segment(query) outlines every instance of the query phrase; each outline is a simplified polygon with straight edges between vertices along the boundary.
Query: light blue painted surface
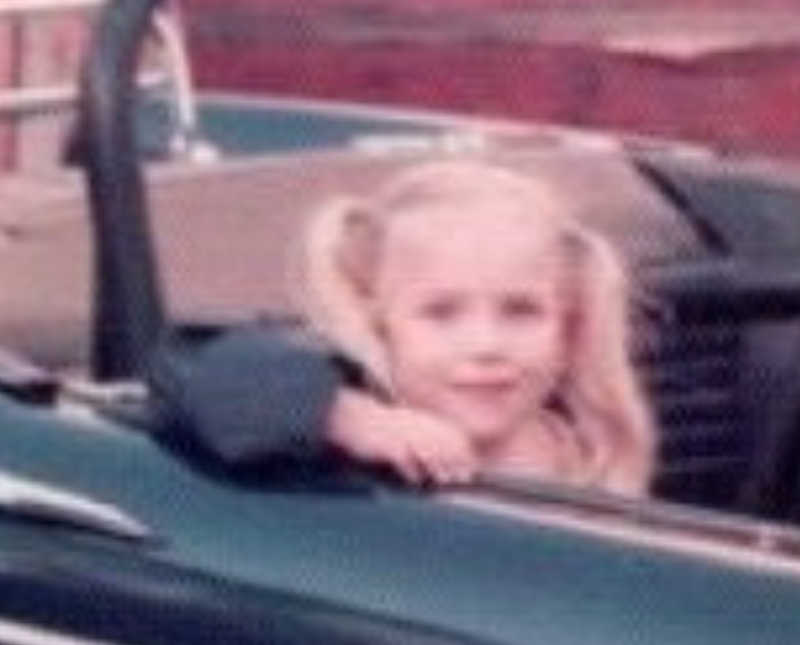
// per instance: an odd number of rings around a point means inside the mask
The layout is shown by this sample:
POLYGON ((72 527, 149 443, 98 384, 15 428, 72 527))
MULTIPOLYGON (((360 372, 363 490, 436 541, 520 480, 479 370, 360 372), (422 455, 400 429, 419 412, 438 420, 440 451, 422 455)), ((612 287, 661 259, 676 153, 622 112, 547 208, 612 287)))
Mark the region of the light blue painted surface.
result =
POLYGON ((394 493, 373 497, 351 494, 295 494, 271 490, 246 490, 206 479, 160 451, 145 437, 136 434, 89 432, 56 422, 49 413, 27 411, 0 398, 0 468, 60 484, 121 506, 168 538, 170 544, 153 556, 232 580, 285 589, 510 643, 650 645, 672 643, 687 645, 793 644, 800 642, 800 581, 771 577, 627 546, 555 529, 443 507, 417 496, 394 493))
MULTIPOLYGON (((403 134, 425 135, 441 132, 442 127, 409 118, 404 120, 366 116, 341 110, 326 110, 281 107, 223 100, 207 100, 198 103, 199 130, 202 137, 210 142, 226 156, 235 158, 313 149, 345 147, 357 136, 380 134, 390 135, 403 134)), ((164 103, 150 102, 142 104, 139 113, 138 128, 140 145, 144 150, 157 156, 163 155, 171 132, 170 115, 164 103)))

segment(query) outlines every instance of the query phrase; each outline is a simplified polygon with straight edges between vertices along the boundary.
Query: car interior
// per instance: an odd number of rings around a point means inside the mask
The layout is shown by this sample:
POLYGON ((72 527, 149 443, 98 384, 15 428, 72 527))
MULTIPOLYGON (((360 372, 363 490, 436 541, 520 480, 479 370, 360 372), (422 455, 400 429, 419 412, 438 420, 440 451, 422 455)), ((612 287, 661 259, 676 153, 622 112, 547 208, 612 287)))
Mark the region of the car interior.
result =
MULTIPOLYGON (((800 187, 726 159, 691 158, 641 146, 625 150, 602 172, 624 174, 627 181, 660 198, 658 209, 627 205, 616 213, 593 215, 636 266, 631 350, 653 404, 660 429, 660 466, 652 491, 660 499, 791 522, 800 521, 800 442, 797 405, 800 382, 795 355, 800 349, 800 218, 800 187)), ((211 318, 173 319, 158 272, 171 258, 156 254, 149 220, 148 180, 141 167, 133 137, 136 51, 148 26, 150 3, 130 4, 124 21, 108 22, 89 55, 82 90, 80 118, 70 144, 70 157, 86 171, 95 254, 90 381, 70 381, 12 349, 0 352, 0 390, 31 405, 49 405, 64 393, 133 428, 146 431, 153 421, 140 381, 155 342, 169 328, 193 345, 223 334, 228 323, 211 318)), ((514 163, 529 164, 523 153, 513 152, 514 163)))

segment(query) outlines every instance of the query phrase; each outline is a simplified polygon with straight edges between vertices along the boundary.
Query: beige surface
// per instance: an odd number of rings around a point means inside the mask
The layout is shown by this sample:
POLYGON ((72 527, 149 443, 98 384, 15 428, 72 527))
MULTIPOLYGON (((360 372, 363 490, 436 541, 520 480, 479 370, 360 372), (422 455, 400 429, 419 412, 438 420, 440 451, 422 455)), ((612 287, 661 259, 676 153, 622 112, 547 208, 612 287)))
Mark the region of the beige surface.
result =
MULTIPOLYGON (((165 292, 175 315, 246 317, 263 310, 287 309, 296 286, 287 283, 286 261, 306 215, 333 193, 364 193, 396 166, 421 160, 420 156, 398 155, 387 157, 351 153, 327 153, 188 170, 177 168, 155 171, 149 182, 152 217, 165 292)), ((0 201, 6 206, 0 217, 0 342, 48 364, 63 364, 85 359, 89 313, 90 273, 89 229, 81 177, 76 174, 0 181, 0 201)), ((567 183, 582 216, 621 242, 627 255, 648 256, 663 249, 691 247, 679 229, 668 226, 674 215, 643 189, 629 169, 602 153, 581 151, 553 157, 552 151, 525 152, 519 149, 489 155, 517 167, 541 173, 543 166, 567 183)))
MULTIPOLYGON (((283 259, 301 216, 349 175, 352 184, 370 184, 381 173, 367 165, 354 172, 323 159, 294 159, 283 162, 246 165, 237 169, 160 173, 151 183, 152 226, 155 232, 165 290, 174 312, 207 315, 241 315, 267 308, 281 308, 288 302, 283 287, 283 259)), ((70 363, 86 354, 89 308, 91 251, 89 243, 90 231, 81 177, 74 175, 32 177, 9 177, 0 179, 0 203, 5 204, 0 219, 0 342, 50 364, 70 363)))

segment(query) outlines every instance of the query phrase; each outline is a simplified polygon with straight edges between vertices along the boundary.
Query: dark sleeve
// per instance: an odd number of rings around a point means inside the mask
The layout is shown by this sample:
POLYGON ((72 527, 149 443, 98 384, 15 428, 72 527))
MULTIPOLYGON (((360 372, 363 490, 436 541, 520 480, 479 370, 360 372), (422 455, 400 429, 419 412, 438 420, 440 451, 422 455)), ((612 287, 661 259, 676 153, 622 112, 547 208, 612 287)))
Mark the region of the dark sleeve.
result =
POLYGON ((319 350, 303 346, 293 341, 288 331, 276 326, 233 331, 199 345, 172 340, 164 342, 155 353, 151 366, 149 383, 154 401, 160 433, 173 445, 178 444, 197 449, 226 466, 249 465, 271 457, 315 458, 325 450, 323 434, 325 420, 335 392, 344 377, 328 355, 319 350))

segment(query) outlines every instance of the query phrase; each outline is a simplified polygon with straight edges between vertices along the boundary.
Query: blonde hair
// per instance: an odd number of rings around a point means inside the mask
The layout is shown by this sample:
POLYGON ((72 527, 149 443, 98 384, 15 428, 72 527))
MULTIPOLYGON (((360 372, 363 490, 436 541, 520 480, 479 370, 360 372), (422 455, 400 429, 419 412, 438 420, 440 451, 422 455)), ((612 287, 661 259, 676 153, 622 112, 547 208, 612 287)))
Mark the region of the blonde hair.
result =
POLYGON ((564 321, 567 338, 567 360, 554 392, 584 454, 577 482, 629 495, 646 494, 654 462, 654 431, 627 354, 627 294, 625 274, 613 249, 601 236, 578 225, 553 184, 541 178, 526 177, 502 168, 471 162, 438 162, 402 171, 367 201, 340 198, 326 205, 311 221, 304 242, 303 306, 311 324, 340 350, 363 365, 373 382, 391 392, 389 369, 369 311, 369 276, 375 273, 387 220, 402 211, 428 206, 460 209, 466 212, 480 204, 492 209, 514 208, 547 220, 555 238, 564 250, 567 302, 564 321))

